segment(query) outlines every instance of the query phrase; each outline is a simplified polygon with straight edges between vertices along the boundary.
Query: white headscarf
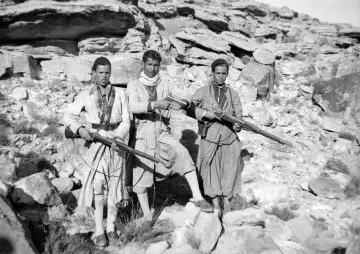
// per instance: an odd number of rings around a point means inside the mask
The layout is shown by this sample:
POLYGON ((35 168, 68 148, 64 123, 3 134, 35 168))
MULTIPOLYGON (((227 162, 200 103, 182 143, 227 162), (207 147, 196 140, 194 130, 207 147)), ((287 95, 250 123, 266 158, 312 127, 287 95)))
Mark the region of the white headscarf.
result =
POLYGON ((151 86, 149 87, 155 86, 161 82, 161 78, 158 74, 152 78, 148 77, 143 71, 140 74, 139 81, 143 84, 147 86, 151 86))

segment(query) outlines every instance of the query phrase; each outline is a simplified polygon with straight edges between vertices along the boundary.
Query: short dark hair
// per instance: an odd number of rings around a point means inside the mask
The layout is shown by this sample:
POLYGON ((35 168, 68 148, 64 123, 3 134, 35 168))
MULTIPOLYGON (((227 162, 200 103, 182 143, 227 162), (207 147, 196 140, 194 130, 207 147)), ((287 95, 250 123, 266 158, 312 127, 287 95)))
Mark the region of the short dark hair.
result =
POLYGON ((92 71, 96 71, 97 70, 97 66, 100 65, 109 65, 111 69, 111 64, 109 60, 105 57, 98 57, 94 62, 92 69, 92 71))
POLYGON ((157 51, 153 50, 147 50, 143 55, 143 62, 146 62, 148 58, 150 58, 154 60, 158 60, 160 62, 162 61, 162 57, 161 56, 157 51))
POLYGON ((229 71, 229 66, 227 62, 223 59, 216 59, 211 65, 212 72, 214 72, 216 67, 219 66, 225 66, 227 67, 227 71, 229 71))

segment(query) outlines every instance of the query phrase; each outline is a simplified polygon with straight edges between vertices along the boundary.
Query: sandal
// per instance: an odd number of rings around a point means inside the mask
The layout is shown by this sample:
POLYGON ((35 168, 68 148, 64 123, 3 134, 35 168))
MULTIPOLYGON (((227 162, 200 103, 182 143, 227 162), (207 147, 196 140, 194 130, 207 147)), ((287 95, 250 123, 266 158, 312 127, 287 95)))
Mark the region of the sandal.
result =
POLYGON ((202 199, 198 201, 194 201, 194 205, 197 207, 198 207, 204 212, 209 213, 213 213, 214 211, 213 207, 204 199, 202 199))

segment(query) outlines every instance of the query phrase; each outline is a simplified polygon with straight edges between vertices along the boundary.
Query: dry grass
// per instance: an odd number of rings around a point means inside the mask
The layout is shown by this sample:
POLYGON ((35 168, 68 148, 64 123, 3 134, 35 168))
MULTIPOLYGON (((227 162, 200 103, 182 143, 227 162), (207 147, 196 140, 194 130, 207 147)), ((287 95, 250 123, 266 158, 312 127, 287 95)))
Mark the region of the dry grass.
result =
POLYGON ((33 123, 30 122, 26 120, 24 120, 17 123, 13 126, 14 132, 14 133, 18 134, 22 133, 23 134, 39 134, 39 130, 38 129, 33 127, 33 123))
POLYGON ((8 146, 10 143, 10 141, 7 134, 1 129, 3 128, 0 128, 0 146, 8 146))
POLYGON ((163 220, 157 220, 162 210, 155 212, 150 220, 144 220, 141 209, 138 205, 136 208, 132 202, 133 207, 131 210, 131 214, 126 214, 122 213, 120 218, 119 215, 115 222, 115 226, 120 232, 120 242, 124 245, 129 242, 136 242, 145 247, 153 243, 156 243, 162 241, 169 241, 174 230, 174 225, 171 220, 167 219, 163 220))
POLYGON ((48 254, 79 253, 93 253, 93 250, 96 248, 92 242, 86 236, 76 235, 67 235, 64 227, 59 224, 61 223, 57 223, 49 226, 49 233, 47 237, 46 236, 46 241, 44 247, 44 254, 48 254))
POLYGON ((57 126, 53 125, 50 125, 44 129, 40 134, 39 136, 41 137, 45 137, 47 136, 52 137, 53 140, 61 140, 63 139, 63 135, 59 130, 57 126))
POLYGON ((275 205, 275 206, 272 207, 270 211, 266 211, 267 214, 274 215, 276 216, 280 219, 284 221, 287 221, 296 217, 294 213, 288 208, 286 207, 280 208, 280 207, 275 205))
POLYGON ((258 203, 258 201, 256 200, 247 201, 244 197, 237 195, 233 197, 230 202, 231 210, 234 211, 239 210, 243 210, 252 207, 256 206, 258 203))
POLYGON ((360 195, 360 175, 356 175, 358 176, 352 176, 351 180, 350 181, 345 188, 345 193, 346 197, 351 198, 353 198, 360 195))

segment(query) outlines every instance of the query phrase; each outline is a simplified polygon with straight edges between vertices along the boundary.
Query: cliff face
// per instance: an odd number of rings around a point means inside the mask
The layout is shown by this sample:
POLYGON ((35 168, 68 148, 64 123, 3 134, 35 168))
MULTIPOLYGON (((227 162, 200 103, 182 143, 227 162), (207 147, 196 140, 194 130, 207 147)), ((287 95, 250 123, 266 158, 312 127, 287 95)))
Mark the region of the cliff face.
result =
MULTIPOLYGON (((16 200, 38 200, 34 197, 45 192, 55 196, 53 185, 68 208, 76 206, 76 202, 70 202, 68 196, 75 198, 81 185, 83 162, 77 154, 83 150, 82 142, 63 140, 61 118, 67 107, 86 86, 91 78, 90 71, 94 59, 100 55, 106 55, 112 63, 112 83, 124 86, 131 80, 137 78, 142 67, 141 55, 148 48, 159 50, 163 56, 161 75, 192 93, 207 83, 211 74, 210 65, 213 60, 223 57, 230 65, 227 82, 239 93, 243 107, 244 119, 257 124, 266 131, 290 141, 294 147, 285 147, 258 135, 243 130, 238 136, 242 142, 245 164, 241 197, 232 201, 233 211, 222 218, 222 225, 216 216, 205 216, 189 204, 186 208, 173 206, 164 211, 161 218, 171 218, 178 227, 173 235, 173 245, 168 253, 196 253, 195 247, 206 253, 317 253, 333 253, 337 250, 348 253, 357 253, 358 249, 360 160, 360 29, 347 24, 330 24, 286 8, 277 8, 254 1, 197 0, 97 1, 43 1, 39 0, 17 1, 2 1, 0 3, 0 133, 0 187, 1 193, 10 197, 15 195, 11 186, 15 185, 17 199, 11 200, 17 208, 16 200), (42 192, 30 184, 35 176, 47 183, 42 192), (184 239, 191 233, 200 243, 191 246, 184 239)), ((197 138, 197 122, 175 111, 171 124, 173 135, 181 141, 196 160, 197 138)), ((171 180, 164 192, 181 200, 189 193, 179 191, 179 177, 171 180)), ((42 221, 34 215, 33 204, 22 204, 21 215, 29 221, 42 221)), ((38 211, 48 213, 59 207, 58 202, 42 202, 38 211)), ((71 232, 93 230, 91 226, 85 230, 72 219, 71 232)), ((171 247, 164 243, 147 253, 160 253, 171 247)), ((133 252, 145 251, 138 245, 133 252)))

